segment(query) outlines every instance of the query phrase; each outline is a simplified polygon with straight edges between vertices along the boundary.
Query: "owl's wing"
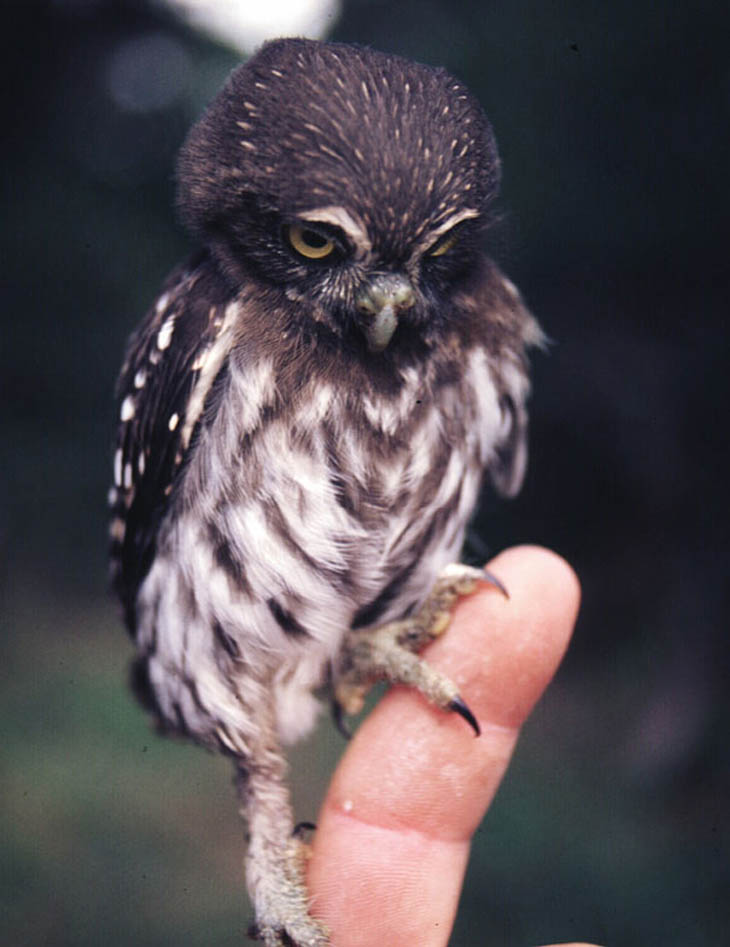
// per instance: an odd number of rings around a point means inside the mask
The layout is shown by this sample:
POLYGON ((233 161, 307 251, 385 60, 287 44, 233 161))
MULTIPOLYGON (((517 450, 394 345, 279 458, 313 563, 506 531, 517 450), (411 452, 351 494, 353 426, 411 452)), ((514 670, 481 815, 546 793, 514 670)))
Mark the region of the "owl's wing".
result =
POLYGON ((231 317, 226 318, 226 305, 232 296, 210 264, 207 255, 201 253, 171 274, 156 302, 130 340, 117 387, 118 428, 114 462, 114 482, 109 495, 112 517, 110 526, 112 583, 123 603, 128 626, 133 632, 135 595, 154 558, 156 534, 176 482, 182 470, 199 419, 230 348, 231 317))
POLYGON ((495 288, 499 308, 503 314, 501 321, 511 327, 511 341, 502 354, 497 371, 501 425, 488 473, 498 494, 507 497, 513 497, 520 491, 525 475, 528 456, 528 416, 526 405, 530 387, 526 352, 533 347, 544 348, 547 340, 538 323, 526 307, 516 287, 501 274, 495 288))
MULTIPOLYGON (((511 393, 504 393, 500 399, 500 406, 502 413, 502 427, 501 436, 495 447, 494 454, 489 466, 489 473, 492 483, 499 494, 506 497, 514 497, 519 491, 523 482, 527 465, 528 451, 528 417, 524 401, 526 391, 511 393)), ((527 388, 527 378, 523 375, 523 388, 527 388)))

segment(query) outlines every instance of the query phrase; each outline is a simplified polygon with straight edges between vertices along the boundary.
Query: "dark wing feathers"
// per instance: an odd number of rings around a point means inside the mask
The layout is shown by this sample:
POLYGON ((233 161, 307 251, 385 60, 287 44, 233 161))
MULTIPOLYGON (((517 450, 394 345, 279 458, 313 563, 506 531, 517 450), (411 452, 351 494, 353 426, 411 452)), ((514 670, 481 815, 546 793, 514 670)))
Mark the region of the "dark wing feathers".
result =
POLYGON ((114 464, 114 484, 110 492, 112 582, 123 603, 128 626, 134 631, 134 602, 137 591, 154 558, 156 531, 184 462, 190 439, 190 429, 197 419, 188 417, 190 398, 205 364, 202 356, 216 340, 222 321, 222 312, 231 295, 209 263, 207 254, 200 254, 172 273, 157 301, 130 340, 117 387, 118 428, 114 464))

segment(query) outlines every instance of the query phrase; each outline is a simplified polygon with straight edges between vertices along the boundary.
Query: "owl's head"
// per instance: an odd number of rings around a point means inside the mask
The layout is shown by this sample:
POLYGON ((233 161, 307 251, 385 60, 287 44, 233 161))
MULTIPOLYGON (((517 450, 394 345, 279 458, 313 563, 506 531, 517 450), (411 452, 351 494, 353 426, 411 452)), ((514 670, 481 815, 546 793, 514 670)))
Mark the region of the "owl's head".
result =
POLYGON ((209 245, 231 280, 240 283, 253 278, 283 290, 306 314, 339 335, 363 336, 370 350, 379 351, 389 345, 400 323, 429 333, 447 320, 454 286, 469 279, 479 257, 481 238, 499 182, 499 162, 492 130, 478 102, 459 81, 446 72, 357 46, 288 39, 270 42, 234 73, 188 137, 180 156, 177 197, 184 222, 209 245))

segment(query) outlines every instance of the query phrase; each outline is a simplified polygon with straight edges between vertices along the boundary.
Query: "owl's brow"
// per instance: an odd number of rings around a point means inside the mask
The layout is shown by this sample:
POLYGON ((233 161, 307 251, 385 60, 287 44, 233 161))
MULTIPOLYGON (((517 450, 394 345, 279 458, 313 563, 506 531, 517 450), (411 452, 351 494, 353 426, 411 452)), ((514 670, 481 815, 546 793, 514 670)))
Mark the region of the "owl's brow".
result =
POLYGON ((325 207, 315 208, 301 213, 300 217, 304 220, 314 223, 323 223, 335 226, 343 231, 354 248, 356 258, 366 258, 372 251, 372 245, 364 224, 359 220, 355 219, 347 209, 341 206, 331 205, 325 207))
POLYGON ((427 231, 423 237, 416 245, 414 251, 414 256, 418 255, 424 250, 432 245, 444 234, 465 220, 478 218, 480 215, 478 210, 471 208, 466 208, 451 215, 437 226, 427 231))

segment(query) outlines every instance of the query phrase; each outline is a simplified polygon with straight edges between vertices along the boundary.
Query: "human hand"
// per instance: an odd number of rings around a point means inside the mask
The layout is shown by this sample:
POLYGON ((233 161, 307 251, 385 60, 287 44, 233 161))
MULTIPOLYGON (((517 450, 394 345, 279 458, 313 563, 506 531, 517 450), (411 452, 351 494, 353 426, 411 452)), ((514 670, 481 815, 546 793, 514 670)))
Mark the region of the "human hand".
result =
POLYGON ((580 591, 577 579, 567 564, 552 552, 535 547, 518 547, 502 553, 488 565, 510 591, 509 600, 487 585, 459 602, 447 633, 425 650, 428 661, 450 676, 480 723, 482 734, 478 740, 460 717, 434 709, 418 694, 403 687, 392 688, 361 725, 338 766, 319 815, 308 872, 313 914, 328 924, 335 947, 370 947, 374 944, 413 944, 419 947, 442 947, 448 943, 466 868, 471 838, 497 790, 511 757, 521 725, 551 679, 567 647, 578 610, 580 591))

